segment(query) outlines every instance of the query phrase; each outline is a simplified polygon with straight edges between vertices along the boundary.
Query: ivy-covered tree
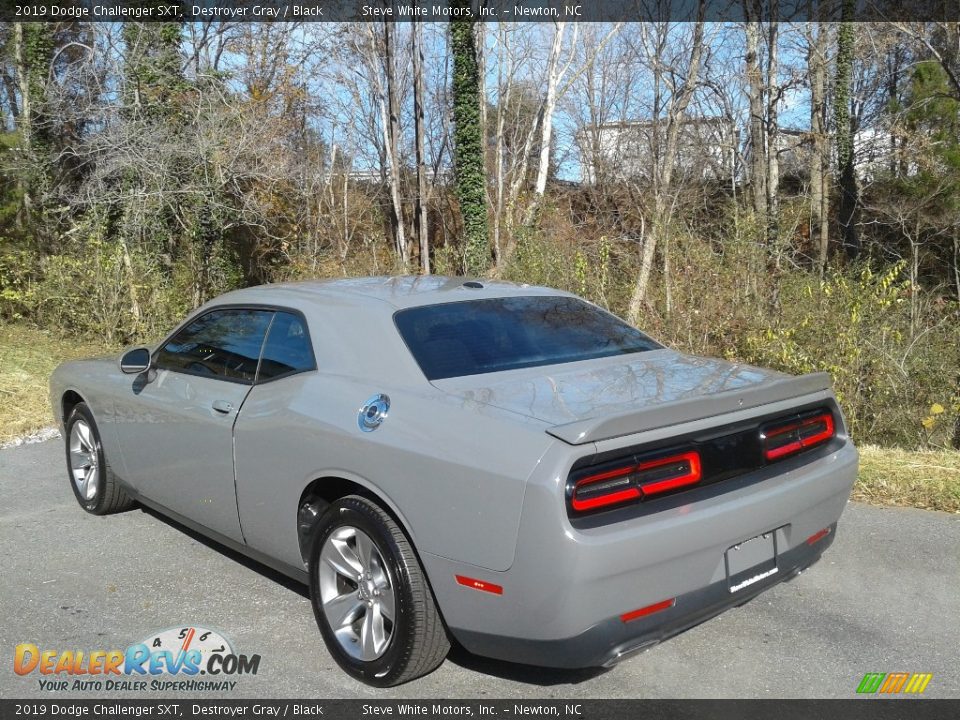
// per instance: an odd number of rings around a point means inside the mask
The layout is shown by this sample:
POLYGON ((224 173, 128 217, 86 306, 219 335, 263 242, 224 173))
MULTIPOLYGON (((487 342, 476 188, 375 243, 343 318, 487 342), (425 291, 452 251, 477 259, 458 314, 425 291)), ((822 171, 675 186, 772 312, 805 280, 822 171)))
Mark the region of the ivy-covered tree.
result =
POLYGON ((20 153, 20 191, 22 199, 21 225, 33 225, 33 235, 42 240, 41 206, 49 184, 49 156, 51 149, 51 126, 45 112, 47 80, 54 51, 54 26, 47 23, 16 23, 14 32, 17 77, 20 94, 20 111, 18 121, 20 153))
MULTIPOLYGON (((482 79, 476 41, 476 22, 471 20, 456 20, 450 22, 450 37, 453 66, 452 86, 454 130, 454 163, 456 175, 457 193, 462 215, 466 245, 465 258, 465 270, 468 275, 483 275, 489 268, 490 253, 487 232, 487 218, 483 130, 481 117, 482 79)), ((470 0, 452 0, 451 7, 470 8, 470 0)))

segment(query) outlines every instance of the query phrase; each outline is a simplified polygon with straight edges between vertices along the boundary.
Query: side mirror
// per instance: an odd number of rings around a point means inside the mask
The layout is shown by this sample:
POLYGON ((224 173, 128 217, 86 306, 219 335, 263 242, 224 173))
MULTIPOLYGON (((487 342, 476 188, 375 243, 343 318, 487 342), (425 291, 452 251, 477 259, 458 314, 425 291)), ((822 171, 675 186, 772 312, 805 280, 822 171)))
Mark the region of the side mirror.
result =
POLYGON ((128 374, 139 374, 149 369, 151 365, 151 357, 149 349, 144 347, 140 347, 129 350, 122 355, 120 361, 120 368, 123 373, 128 374))

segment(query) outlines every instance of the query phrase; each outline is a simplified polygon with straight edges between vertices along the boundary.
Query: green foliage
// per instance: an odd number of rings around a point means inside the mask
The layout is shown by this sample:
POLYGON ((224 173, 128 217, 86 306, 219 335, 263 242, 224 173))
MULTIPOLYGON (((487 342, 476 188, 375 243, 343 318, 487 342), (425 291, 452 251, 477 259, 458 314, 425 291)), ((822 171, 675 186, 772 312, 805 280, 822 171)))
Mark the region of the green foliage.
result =
POLYGON ((876 273, 870 266, 845 271, 833 270, 821 281, 799 274, 786 278, 781 289, 783 313, 767 326, 752 329, 737 348, 739 356, 748 361, 794 373, 825 371, 831 374, 836 391, 856 438, 900 447, 932 446, 946 447, 950 441, 949 430, 956 413, 946 413, 955 392, 952 381, 960 364, 960 332, 957 327, 957 306, 937 308, 924 293, 905 278, 905 261, 876 273), (931 406, 939 406, 938 422, 928 420, 931 406))
MULTIPOLYGON (((850 116, 851 88, 855 50, 855 34, 854 25, 849 22, 844 22, 839 25, 834 90, 834 120, 836 135, 836 154, 838 167, 841 172, 853 160, 853 136, 850 116)), ((844 15, 850 2, 844 1, 844 15)))
POLYGON ((34 254, 24 250, 8 247, 6 243, 0 243, 0 318, 7 320, 19 320, 30 317, 34 308, 33 301, 33 287, 37 268, 34 254))
POLYGON ((909 90, 907 109, 903 118, 904 129, 914 137, 923 138, 923 142, 912 159, 916 171, 898 176, 896 191, 914 201, 922 201, 934 198, 936 202, 929 208, 936 213, 955 212, 960 205, 960 102, 950 95, 950 86, 946 73, 938 62, 919 62, 913 73, 909 90))
POLYGON ((45 112, 47 83, 50 66, 54 51, 54 27, 48 23, 24 23, 22 27, 23 45, 23 59, 26 71, 28 91, 30 98, 30 136, 27 145, 40 155, 49 150, 51 143, 51 126, 49 118, 45 112))
MULTIPOLYGON (((160 120, 176 118, 178 113, 177 95, 190 87, 181 72, 181 42, 182 24, 174 22, 160 22, 154 23, 133 22, 124 24, 123 37, 126 48, 126 81, 124 101, 128 113, 140 113, 160 120)), ((165 0, 145 4, 169 4, 165 0)))
MULTIPOLYGON (((487 232, 487 217, 483 133, 481 120, 482 84, 475 39, 475 21, 451 21, 450 26, 451 50, 453 58, 452 84, 454 131, 454 165, 456 173, 457 191, 464 228, 465 248, 465 269, 468 275, 483 275, 489 267, 490 253, 487 232)), ((451 7, 469 7, 469 0, 452 0, 451 7)))

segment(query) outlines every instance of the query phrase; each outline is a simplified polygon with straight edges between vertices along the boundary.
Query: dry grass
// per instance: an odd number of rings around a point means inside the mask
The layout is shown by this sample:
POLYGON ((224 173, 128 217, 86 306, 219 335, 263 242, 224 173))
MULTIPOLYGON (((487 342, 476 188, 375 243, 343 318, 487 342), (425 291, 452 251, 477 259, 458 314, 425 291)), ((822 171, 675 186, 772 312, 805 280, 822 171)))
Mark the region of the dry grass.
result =
POLYGON ((0 324, 0 444, 19 436, 31 433, 54 424, 48 399, 48 380, 53 370, 63 360, 100 355, 113 349, 105 345, 82 340, 62 338, 50 333, 26 326, 11 324, 0 324))
MULTIPOLYGON (((103 344, 64 338, 31 327, 0 324, 0 444, 19 436, 31 433, 53 424, 48 398, 47 384, 50 374, 59 363, 68 359, 98 355, 117 349, 103 344)), ((861 447, 860 475, 853 494, 854 499, 882 505, 898 505, 960 513, 960 451, 909 451, 868 446, 861 447)))
POLYGON ((910 451, 869 446, 860 447, 860 474, 853 493, 854 499, 882 505, 896 505, 960 513, 960 451, 910 451))

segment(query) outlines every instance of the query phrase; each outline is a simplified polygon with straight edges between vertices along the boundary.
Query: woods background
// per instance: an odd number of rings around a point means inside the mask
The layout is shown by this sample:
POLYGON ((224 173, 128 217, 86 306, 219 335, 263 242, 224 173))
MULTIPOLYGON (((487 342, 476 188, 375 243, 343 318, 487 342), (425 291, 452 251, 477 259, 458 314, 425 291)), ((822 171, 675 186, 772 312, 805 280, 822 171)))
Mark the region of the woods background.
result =
POLYGON ((956 23, 747 23, 424 23, 420 24, 48 23, 0 25, 0 318, 115 344, 155 339, 197 304, 233 287, 302 278, 424 272, 489 276, 568 289, 614 311, 675 348, 801 372, 830 371, 856 439, 907 448, 960 446, 960 26, 956 23))

